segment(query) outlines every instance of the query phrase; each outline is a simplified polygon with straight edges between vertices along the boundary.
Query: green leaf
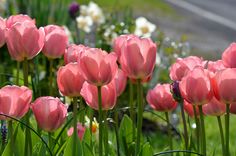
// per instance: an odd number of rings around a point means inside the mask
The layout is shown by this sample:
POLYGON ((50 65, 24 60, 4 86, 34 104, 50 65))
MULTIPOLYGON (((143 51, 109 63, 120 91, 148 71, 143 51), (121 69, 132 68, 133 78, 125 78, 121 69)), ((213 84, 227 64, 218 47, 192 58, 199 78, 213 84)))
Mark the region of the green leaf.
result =
MULTIPOLYGON (((65 156, 72 156, 73 154, 72 155, 73 151, 72 152, 73 148, 73 135, 67 140, 67 144, 65 148, 64 155, 65 156)), ((82 156, 82 152, 83 154, 82 149, 82 148, 80 140, 78 138, 77 143, 77 150, 78 148, 76 155, 81 156, 82 156)))
POLYGON ((154 152, 153 154, 153 150, 150 144, 148 143, 149 142, 145 143, 142 147, 141 151, 140 156, 153 156, 154 152))

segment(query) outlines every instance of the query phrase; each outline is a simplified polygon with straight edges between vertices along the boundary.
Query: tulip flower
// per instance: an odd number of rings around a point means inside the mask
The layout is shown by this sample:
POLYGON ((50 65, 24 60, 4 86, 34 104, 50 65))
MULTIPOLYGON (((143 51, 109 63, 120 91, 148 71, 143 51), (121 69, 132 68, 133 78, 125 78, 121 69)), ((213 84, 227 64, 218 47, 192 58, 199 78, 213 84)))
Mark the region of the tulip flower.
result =
POLYGON ((22 61, 25 59, 29 60, 36 56, 41 50, 43 48, 44 42, 44 33, 42 28, 38 29, 37 28, 33 23, 28 21, 25 21, 21 23, 18 22, 14 24, 11 28, 7 29, 6 34, 6 43, 10 54, 13 60, 22 61))
MULTIPOLYGON (((24 86, 18 87, 20 86, 16 86, 12 85, 14 86, 6 86, 0 89, 0 112, 1 114, 5 114, 12 117, 17 118, 21 118, 28 112, 32 98, 32 91, 28 88, 24 86)), ((0 120, 4 120, 9 118, 3 117, 5 116, 0 116, 0 120)))
POLYGON ((85 51, 85 50, 89 48, 83 45, 78 45, 72 44, 68 46, 65 52, 64 56, 64 60, 65 64, 67 64, 71 62, 76 62, 80 59, 81 53, 85 51))
MULTIPOLYGON (((115 83, 113 82, 112 82, 107 85, 102 86, 101 90, 102 98, 102 110, 109 110, 113 108, 115 106, 117 98, 116 87, 115 83)), ((86 82, 85 82, 82 88, 81 93, 82 96, 85 100, 88 106, 96 110, 100 109, 99 108, 98 103, 98 91, 97 87, 86 82)))
POLYGON ((168 84, 162 84, 164 85, 157 84, 154 89, 149 90, 146 98, 150 106, 154 109, 158 111, 165 112, 174 110, 177 106, 177 102, 174 100, 170 91, 170 85, 168 84))
POLYGON ((236 114, 236 103, 232 103, 230 106, 230 113, 235 114, 236 114))
POLYGON ((43 49, 42 51, 45 56, 51 59, 60 58, 65 53, 67 44, 68 44, 68 38, 65 31, 62 27, 55 25, 49 25, 45 27, 44 28, 45 36, 45 40, 43 49))
MULTIPOLYGON (((185 99, 184 101, 184 109, 187 114, 192 118, 196 117, 195 116, 194 111, 194 106, 186 101, 185 99)), ((199 110, 197 106, 196 109, 196 116, 199 117, 199 110)))
POLYGON ((204 114, 214 116, 221 116, 221 115, 225 114, 226 110, 226 105, 223 103, 219 101, 214 97, 213 97, 210 102, 204 105, 203 106, 203 110, 204 114))
POLYGON ((207 69, 212 72, 215 73, 218 71, 219 71, 226 68, 226 67, 223 62, 222 60, 219 60, 215 61, 208 61, 207 65, 208 63, 207 69))
MULTIPOLYGON (((77 132, 78 136, 80 139, 82 141, 86 128, 80 123, 78 121, 77 126, 77 132)), ((72 136, 73 132, 74 134, 74 129, 72 126, 67 132, 68 137, 69 136, 72 136)))
POLYGON ((6 21, 6 28, 10 29, 15 23, 22 23, 26 21, 27 21, 33 24, 34 26, 35 24, 35 20, 28 16, 28 15, 19 14, 17 15, 13 15, 9 17, 6 21))
POLYGON ((117 96, 120 96, 125 89, 127 81, 127 78, 124 72, 120 69, 119 68, 113 80, 115 81, 116 87, 117 96))
POLYGON ((124 38, 124 42, 121 47, 121 53, 119 61, 121 65, 121 69, 125 72, 128 77, 132 79, 142 79, 140 80, 146 79, 151 76, 155 66, 156 54, 156 49, 157 51, 156 45, 151 39, 147 38, 131 37, 132 38, 126 37, 128 38, 124 38))
POLYGON ((65 105, 57 98, 52 97, 48 96, 44 96, 46 97, 40 97, 35 100, 33 104, 32 102, 32 110, 35 117, 38 125, 39 125, 39 127, 46 131, 51 132, 52 132, 59 128, 64 122, 66 118, 67 113, 67 109, 65 105))
POLYGON ((76 2, 72 2, 69 7, 69 11, 68 9, 69 14, 72 19, 75 19, 80 10, 80 5, 76 2))
POLYGON ((5 32, 6 26, 5 19, 4 19, 0 17, 0 49, 5 43, 5 39, 6 41, 5 36, 5 32))
POLYGON ((199 66, 200 67, 196 67, 191 71, 189 71, 187 75, 184 77, 182 79, 179 85, 181 94, 184 99, 189 102, 195 105, 202 105, 207 103, 212 99, 213 95, 213 93, 210 80, 208 71, 199 66))
POLYGON ((82 73, 77 63, 70 63, 65 66, 60 67, 57 73, 57 82, 60 92, 65 96, 72 97, 76 97, 80 96, 80 92, 84 82, 85 82, 85 80, 82 75, 82 73))
POLYGON ((81 54, 81 57, 79 61, 79 65, 83 73, 83 75, 87 82, 94 85, 99 86, 105 85, 111 82, 115 76, 115 75, 117 71, 118 67, 116 63, 117 58, 115 53, 111 53, 109 54, 106 52, 100 49, 94 48, 90 48, 86 50, 85 51, 85 52, 81 54))
POLYGON ((223 53, 222 55, 222 59, 225 66, 229 68, 236 68, 236 63, 234 58, 236 57, 236 43, 232 43, 223 53))
POLYGON ((203 58, 200 58, 196 56, 188 56, 190 57, 182 58, 178 58, 176 62, 176 63, 173 64, 170 68, 170 72, 169 77, 170 75, 171 80, 176 81, 181 81, 181 79, 189 72, 187 71, 193 70, 196 66, 200 66, 204 67, 205 63, 202 59, 203 58))

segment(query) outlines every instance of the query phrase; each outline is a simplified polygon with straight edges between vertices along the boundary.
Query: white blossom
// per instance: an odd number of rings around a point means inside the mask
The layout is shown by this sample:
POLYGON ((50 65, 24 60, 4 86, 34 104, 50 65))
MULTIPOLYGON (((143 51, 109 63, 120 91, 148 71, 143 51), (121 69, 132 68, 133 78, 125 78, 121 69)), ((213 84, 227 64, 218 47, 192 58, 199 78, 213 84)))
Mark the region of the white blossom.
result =
POLYGON ((91 27, 93 24, 93 22, 90 16, 80 16, 76 18, 78 28, 81 29, 87 33, 89 33, 91 31, 91 27))
POLYGON ((134 33, 139 36, 146 37, 151 37, 151 34, 155 31, 156 27, 156 26, 147 20, 146 18, 142 17, 138 17, 135 22, 136 26, 136 28, 134 33))

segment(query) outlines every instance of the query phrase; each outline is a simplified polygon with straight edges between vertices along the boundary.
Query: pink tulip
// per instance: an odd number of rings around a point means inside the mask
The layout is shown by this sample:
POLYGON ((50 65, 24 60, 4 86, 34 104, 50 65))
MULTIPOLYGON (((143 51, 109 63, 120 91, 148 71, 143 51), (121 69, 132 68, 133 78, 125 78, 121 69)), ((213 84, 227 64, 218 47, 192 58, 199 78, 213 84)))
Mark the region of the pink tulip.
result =
POLYGON ((216 61, 208 61, 208 64, 207 69, 212 72, 215 73, 218 71, 226 68, 222 60, 218 60, 216 61))
POLYGON ((230 106, 230 113, 235 114, 236 114, 236 103, 232 103, 230 106))
POLYGON ((236 87, 236 68, 229 68, 222 70, 216 73, 215 77, 212 80, 212 84, 215 96, 218 100, 222 101, 222 102, 227 104, 236 102, 236 92, 234 91, 236 87))
POLYGON ((195 67, 191 72, 190 70, 186 76, 182 78, 181 82, 179 84, 180 91, 183 98, 190 103, 197 105, 202 105, 207 103, 212 99, 213 95, 212 86, 211 88, 211 83, 208 71, 204 69, 205 68, 198 66, 200 67, 195 67))
POLYGON ((163 85, 157 84, 154 89, 149 90, 146 98, 150 106, 154 109, 158 111, 165 112, 174 110, 177 106, 177 102, 174 100, 170 91, 170 84, 161 84, 163 85))
MULTIPOLYGON (((0 89, 0 113, 5 114, 9 116, 17 118, 21 118, 28 112, 32 98, 32 91, 28 88, 24 86, 19 87, 17 86, 6 86, 0 89)), ((3 120, 7 119, 6 117, 0 116, 0 119, 3 120)))
MULTIPOLYGON (((102 86, 101 90, 102 96, 102 109, 105 110, 109 110, 113 108, 115 106, 117 98, 116 87, 114 82, 111 82, 110 84, 102 86)), ((81 94, 85 100, 88 106, 96 110, 98 110, 98 91, 97 87, 86 82, 85 82, 81 91, 81 94)))
POLYGON ((118 37, 114 40, 113 47, 114 52, 117 54, 118 58, 119 59, 121 55, 121 52, 123 44, 128 40, 132 38, 138 37, 137 36, 133 34, 129 34, 127 35, 122 35, 118 37))
POLYGON ((225 114, 226 110, 226 105, 223 103, 219 101, 214 97, 213 97, 211 101, 203 106, 203 110, 204 114, 214 116, 219 116, 225 114))
MULTIPOLYGON (((82 142, 82 140, 86 129, 83 125, 82 127, 82 124, 78 122, 77 125, 77 132, 78 136, 82 142)), ((72 135, 74 132, 74 128, 72 127, 67 131, 67 135, 69 136, 73 136, 72 135)))
POLYGON ((19 22, 14 24, 11 28, 6 31, 6 41, 9 52, 13 60, 22 61, 25 59, 31 59, 37 55, 41 50, 43 48, 44 42, 44 33, 42 28, 38 29, 37 28, 34 24, 28 21, 24 21, 26 22, 19 23, 19 22))
POLYGON ((85 80, 82 75, 82 73, 77 63, 70 63, 65 66, 60 67, 57 73, 57 81, 58 87, 61 93, 65 96, 72 97, 76 97, 80 96, 80 92, 84 82, 85 82, 85 80))
POLYGON ((65 31, 62 27, 55 25, 49 25, 45 27, 44 28, 45 36, 45 40, 43 49, 42 51, 45 56, 51 59, 60 58, 65 53, 68 42, 68 38, 65 31))
POLYGON ((147 38, 140 38, 136 36, 135 36, 128 38, 124 38, 124 42, 121 47, 121 52, 119 61, 121 65, 121 69, 125 72, 128 77, 132 79, 142 79, 140 80, 146 79, 151 76, 155 66, 157 47, 156 49, 156 45, 151 39, 147 38))
POLYGON ((111 82, 115 75, 117 71, 118 67, 116 63, 117 57, 115 53, 111 53, 109 54, 106 52, 100 49, 94 48, 90 48, 85 51, 85 52, 81 54, 81 57, 79 61, 79 65, 83 73, 83 75, 87 82, 93 84, 97 86, 100 86, 105 85, 111 82))
MULTIPOLYGON (((184 109, 187 114, 192 118, 196 117, 195 116, 194 111, 194 106, 186 101, 185 99, 184 101, 184 109)), ((200 116, 199 109, 196 105, 196 114, 198 118, 200 116)))
POLYGON ((236 68, 236 64, 235 60, 236 54, 236 43, 232 43, 223 53, 222 55, 222 59, 224 63, 225 66, 231 68, 236 68))
POLYGON ((89 48, 83 45, 78 45, 72 44, 68 46, 65 52, 64 56, 64 60, 65 64, 67 64, 71 62, 76 62, 80 59, 81 53, 85 51, 85 50, 89 48))
POLYGON ((32 110, 36 119, 37 123, 39 126, 41 128, 46 131, 50 132, 54 131, 60 127, 64 122, 66 118, 67 113, 67 109, 65 105, 57 98, 46 96, 44 97, 40 97, 36 99, 32 105, 32 110))
POLYGON ((13 15, 9 17, 6 21, 6 26, 7 28, 11 28, 14 24, 20 22, 18 23, 22 23, 26 21, 31 22, 34 26, 35 24, 35 20, 28 16, 28 15, 19 14, 17 15, 13 15))
POLYGON ((176 63, 173 64, 170 68, 170 72, 169 77, 170 75, 171 80, 176 81, 181 81, 181 80, 188 72, 188 71, 192 70, 197 66, 202 66, 202 68, 205 64, 206 63, 202 60, 203 59, 196 56, 188 56, 190 57, 182 58, 178 58, 176 62, 176 63))
POLYGON ((5 39, 6 41, 5 36, 5 32, 6 26, 5 19, 4 19, 0 17, 0 49, 5 43, 5 39))
POLYGON ((114 79, 113 80, 115 81, 116 87, 117 96, 120 96, 123 92, 125 89, 127 82, 127 77, 124 72, 120 69, 119 68, 116 74, 114 79))

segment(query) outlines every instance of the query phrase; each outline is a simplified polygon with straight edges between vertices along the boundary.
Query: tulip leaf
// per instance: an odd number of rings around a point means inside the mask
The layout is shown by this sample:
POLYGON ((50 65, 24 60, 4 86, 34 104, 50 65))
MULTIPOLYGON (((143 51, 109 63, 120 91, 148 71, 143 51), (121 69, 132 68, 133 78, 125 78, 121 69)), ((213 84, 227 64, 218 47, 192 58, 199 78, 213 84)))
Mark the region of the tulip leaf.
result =
POLYGON ((145 143, 142 147, 141 151, 140 156, 153 156, 154 152, 153 154, 153 150, 150 144, 148 143, 149 142, 145 143))
MULTIPOLYGON (((68 139, 67 144, 64 151, 64 156, 72 156, 73 154, 73 135, 68 139)), ((77 142, 77 146, 75 147, 77 147, 77 151, 76 155, 81 156, 82 156, 82 152, 83 154, 82 149, 82 148, 80 140, 78 138, 77 142)))

